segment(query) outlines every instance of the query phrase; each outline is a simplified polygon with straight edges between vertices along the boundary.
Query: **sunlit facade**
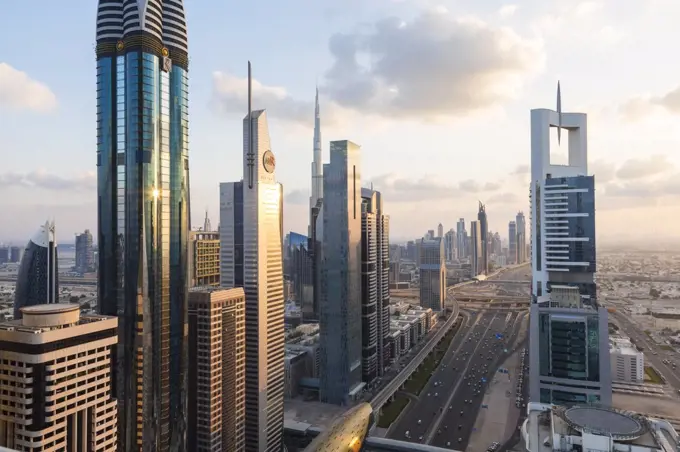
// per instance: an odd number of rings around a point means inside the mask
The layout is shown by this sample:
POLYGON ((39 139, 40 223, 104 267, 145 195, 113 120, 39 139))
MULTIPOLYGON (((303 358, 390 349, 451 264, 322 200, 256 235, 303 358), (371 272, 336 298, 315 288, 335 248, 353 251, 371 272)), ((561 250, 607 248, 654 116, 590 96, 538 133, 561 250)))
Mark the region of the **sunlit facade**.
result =
POLYGON ((114 392, 120 404, 119 450, 184 450, 186 438, 186 329, 188 273, 189 188, 188 137, 188 54, 185 17, 182 0, 147 0, 141 1, 99 0, 97 20, 97 133, 99 285, 98 304, 101 313, 119 317, 119 338, 114 371, 114 392))

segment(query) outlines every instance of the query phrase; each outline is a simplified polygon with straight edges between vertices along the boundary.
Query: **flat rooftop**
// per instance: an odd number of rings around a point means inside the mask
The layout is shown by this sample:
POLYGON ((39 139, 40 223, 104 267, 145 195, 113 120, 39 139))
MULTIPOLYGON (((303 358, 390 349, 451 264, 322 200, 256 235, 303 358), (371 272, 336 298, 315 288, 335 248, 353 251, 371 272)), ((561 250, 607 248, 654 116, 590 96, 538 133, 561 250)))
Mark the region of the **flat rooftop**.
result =
POLYGON ((284 424, 309 424, 309 426, 317 427, 323 429, 329 428, 333 421, 348 410, 348 407, 344 407, 315 401, 306 401, 298 399, 286 399, 284 406, 284 424))

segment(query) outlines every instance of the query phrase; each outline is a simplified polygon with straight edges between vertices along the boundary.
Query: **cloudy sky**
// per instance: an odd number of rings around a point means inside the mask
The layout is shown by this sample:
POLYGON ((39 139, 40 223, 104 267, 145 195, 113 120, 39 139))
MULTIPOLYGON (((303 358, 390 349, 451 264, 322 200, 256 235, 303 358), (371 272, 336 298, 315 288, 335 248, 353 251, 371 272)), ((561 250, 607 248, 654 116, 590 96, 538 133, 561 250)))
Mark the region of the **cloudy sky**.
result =
MULTIPOLYGON (((219 182, 241 179, 241 119, 245 112, 246 60, 253 61, 255 108, 268 108, 278 178, 284 185, 286 230, 306 231, 312 137, 314 85, 318 83, 321 93, 325 160, 330 139, 350 139, 362 145, 362 181, 384 192, 394 240, 413 238, 442 222, 448 230, 460 216, 472 220, 479 200, 486 203, 491 228, 507 236, 507 223, 519 209, 528 212, 529 109, 555 107, 556 81, 561 80, 563 110, 589 113, 589 169, 597 178, 597 230, 600 241, 680 239, 680 59, 671 57, 677 54, 679 2, 675 0, 517 0, 261 0, 253 2, 186 0, 190 45, 191 178, 193 224, 200 225, 206 208, 217 225, 219 182)), ((0 240, 24 241, 47 216, 57 219, 59 241, 71 241, 73 232, 96 228, 95 155, 95 68, 94 39, 96 0, 71 0, 67 3, 51 1, 35 2, 11 1, 4 5, 0 39, 0 240)))

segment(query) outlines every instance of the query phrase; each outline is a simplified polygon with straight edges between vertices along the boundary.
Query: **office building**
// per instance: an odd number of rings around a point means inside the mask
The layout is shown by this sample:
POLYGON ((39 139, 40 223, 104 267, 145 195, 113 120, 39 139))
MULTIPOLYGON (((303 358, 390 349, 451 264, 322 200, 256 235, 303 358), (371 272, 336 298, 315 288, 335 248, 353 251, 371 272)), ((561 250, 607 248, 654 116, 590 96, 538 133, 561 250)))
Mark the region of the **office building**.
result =
POLYGON ((428 230, 424 238, 430 240, 435 238, 435 230, 428 230))
POLYGON ((476 221, 471 221, 470 234, 470 277, 474 278, 483 273, 482 268, 483 264, 481 255, 483 250, 481 239, 481 235, 480 222, 476 221))
POLYGON ((481 266, 479 273, 484 275, 488 274, 489 252, 489 234, 487 216, 485 208, 485 205, 479 202, 478 216, 478 220, 480 231, 481 248, 478 256, 481 266))
POLYGON ((434 311, 438 312, 443 310, 445 306, 446 292, 446 267, 444 251, 444 243, 443 239, 438 237, 430 240, 423 239, 421 243, 421 253, 419 265, 420 279, 420 306, 424 308, 430 308, 434 311))
POLYGON ((313 139, 313 160, 311 166, 311 182, 310 213, 307 250, 310 256, 312 265, 312 289, 311 296, 313 296, 311 318, 318 319, 319 314, 319 307, 321 295, 321 251, 320 249, 323 238, 323 216, 322 212, 323 204, 323 172, 320 107, 319 102, 319 92, 317 86, 315 98, 314 132, 313 139))
POLYGON ((242 288, 223 289, 209 288, 192 288, 189 293, 188 317, 189 321, 188 420, 188 450, 198 452, 227 451, 243 451, 245 446, 245 294, 242 288))
POLYGON ((530 350, 530 397, 533 402, 570 404, 585 403, 611 404, 611 375, 608 333, 607 310, 598 304, 594 277, 596 267, 594 178, 587 173, 586 115, 579 113, 561 113, 558 87, 558 111, 541 109, 531 110, 531 143, 532 159, 531 174, 532 290, 530 350), (553 165, 550 160, 550 127, 557 127, 558 139, 565 130, 569 135, 569 165, 553 165))
POLYGON ((460 218, 456 226, 456 242, 457 258, 460 260, 465 258, 469 255, 467 251, 467 240, 468 240, 465 222, 464 218, 460 218))
POLYGON ((285 272, 290 279, 292 283, 295 300, 302 310, 303 315, 307 318, 316 318, 318 310, 314 307, 314 276, 313 253, 309 252, 310 241, 308 237, 297 233, 291 232, 287 249, 288 256, 287 263, 288 268, 285 272))
POLYGON ((610 362, 612 381, 639 384, 643 384, 645 375, 644 368, 644 354, 635 347, 629 339, 620 337, 610 338, 610 362))
POLYGON ((437 237, 439 238, 443 238, 443 234, 444 234, 443 230, 443 226, 440 222, 437 229, 437 237))
POLYGON ((517 263, 519 264, 523 263, 527 261, 526 248, 527 250, 526 231, 526 224, 525 217, 522 211, 517 213, 516 218, 516 226, 517 234, 516 243, 517 249, 516 253, 517 257, 517 263))
POLYGON ((189 236, 189 287, 199 287, 208 286, 219 287, 220 283, 220 249, 219 232, 200 230, 198 231, 190 231, 189 236))
POLYGON ((81 315, 79 305, 53 303, 22 307, 22 319, 0 323, 0 360, 4 366, 0 376, 2 416, 0 416, 0 446, 19 451, 39 451, 112 452, 117 450, 117 401, 112 396, 112 354, 117 341, 117 317, 96 315, 81 315))
POLYGON ((248 113, 243 122, 244 145, 243 156, 243 181, 220 184, 220 206, 221 286, 225 288, 243 287, 246 295, 245 310, 246 335, 245 358, 245 435, 246 451, 278 451, 282 448, 284 372, 284 309, 282 256, 283 246, 282 188, 275 178, 276 161, 271 149, 266 110, 251 111, 252 80, 249 62, 248 69, 248 113))
POLYGON ((347 404, 361 394, 362 384, 362 282, 361 221, 362 213, 360 147, 351 141, 344 140, 330 142, 330 163, 324 166, 323 242, 321 259, 320 342, 321 364, 320 399, 323 402, 341 405, 347 404))
POLYGON ((19 246, 10 246, 9 249, 9 262, 12 263, 18 263, 21 261, 22 255, 22 248, 19 246))
POLYGON ((57 248, 54 222, 45 222, 33 236, 26 245, 18 271, 15 293, 14 310, 14 319, 20 319, 22 315, 21 309, 25 307, 59 302, 58 265, 57 248))
POLYGON ((447 262, 451 262, 455 259, 456 255, 455 245, 456 243, 456 235, 455 231, 451 228, 444 236, 445 258, 447 262))
POLYGON ((82 234, 77 234, 75 238, 75 266, 74 270, 78 273, 84 274, 94 272, 95 268, 93 246, 93 240, 92 235, 89 230, 85 230, 82 234))
POLYGON ((390 306, 389 283, 390 257, 389 234, 389 218, 383 212, 382 193, 366 188, 362 188, 362 244, 362 357, 363 382, 370 383, 378 376, 382 375, 388 363, 385 353, 385 344, 389 335, 390 306))
POLYGON ((517 226, 515 221, 510 221, 508 227, 508 235, 509 239, 508 252, 508 263, 513 265, 518 263, 517 231, 517 226))
POLYGON ((188 275, 189 208, 188 54, 186 24, 182 2, 99 0, 96 32, 98 221, 98 306, 101 314, 119 316, 119 338, 114 369, 115 396, 119 402, 119 450, 152 450, 161 452, 184 449, 186 434, 186 338, 188 275))

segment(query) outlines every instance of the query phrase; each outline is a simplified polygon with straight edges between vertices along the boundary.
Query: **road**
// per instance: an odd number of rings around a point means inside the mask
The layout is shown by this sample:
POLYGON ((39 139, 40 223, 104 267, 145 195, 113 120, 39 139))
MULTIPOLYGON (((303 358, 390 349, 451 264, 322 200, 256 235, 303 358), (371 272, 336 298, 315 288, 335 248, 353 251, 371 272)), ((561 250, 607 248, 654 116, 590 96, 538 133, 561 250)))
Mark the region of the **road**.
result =
MULTIPOLYGON (((472 394, 475 384, 463 378, 466 374, 471 375, 477 367, 481 369, 484 365, 488 366, 487 381, 494 377, 498 363, 499 353, 503 353, 505 343, 514 340, 514 337, 501 340, 495 338, 495 334, 506 329, 519 329, 519 323, 515 324, 517 313, 503 313, 484 312, 470 314, 467 331, 461 331, 454 339, 446 354, 419 396, 411 396, 411 402, 396 424, 391 428, 389 436, 395 439, 423 443, 431 442, 439 447, 454 447, 459 450, 464 450, 471 432, 484 389, 479 387, 480 394, 472 394), (471 413, 459 421, 461 410, 471 413), (448 421, 455 412, 456 422, 448 421), (463 424, 460 431, 456 429, 458 424, 463 424), (410 439, 405 436, 405 431, 409 431, 410 439), (473 403, 464 403, 469 399, 473 403), (436 434, 440 428, 442 433, 436 434), (489 345, 484 345, 485 339, 489 345), (492 355, 492 360, 486 359, 492 355), (460 436, 461 442, 456 441, 460 436)), ((481 379, 482 375, 479 371, 477 376, 481 379)))
POLYGON ((651 363, 653 367, 662 373, 667 383, 677 390, 680 390, 680 368, 674 369, 671 366, 664 363, 663 359, 667 358, 677 362, 678 356, 677 352, 663 350, 636 325, 623 314, 618 312, 609 315, 616 320, 622 330, 638 345, 645 348, 644 355, 646 363, 651 363), (654 351, 658 355, 653 355, 654 351))

